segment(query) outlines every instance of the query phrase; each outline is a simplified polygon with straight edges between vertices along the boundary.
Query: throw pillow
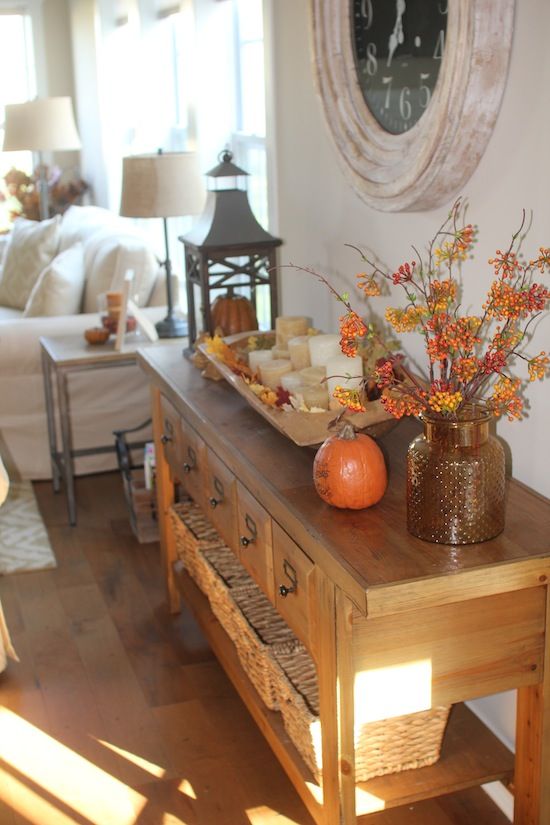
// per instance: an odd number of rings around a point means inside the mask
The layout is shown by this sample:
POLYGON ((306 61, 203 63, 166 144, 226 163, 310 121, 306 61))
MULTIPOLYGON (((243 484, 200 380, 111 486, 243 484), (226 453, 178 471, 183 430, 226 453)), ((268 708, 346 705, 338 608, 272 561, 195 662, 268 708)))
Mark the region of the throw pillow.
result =
POLYGON ((82 243, 78 243, 61 253, 43 270, 30 295, 23 314, 24 317, 74 315, 80 312, 85 279, 83 247, 82 243))
POLYGON ((116 233, 106 229, 95 234, 84 243, 85 266, 87 274, 83 306, 83 311, 87 313, 98 311, 98 296, 104 292, 121 290, 127 270, 131 269, 134 273, 134 280, 131 292, 132 297, 136 298, 139 306, 147 305, 158 269, 158 263, 153 252, 144 240, 137 235, 116 233))
POLYGON ((31 291, 42 271, 52 260, 57 252, 59 242, 60 216, 40 222, 19 218, 15 221, 12 231, 11 239, 5 254, 3 271, 0 283, 0 305, 24 310, 31 291))

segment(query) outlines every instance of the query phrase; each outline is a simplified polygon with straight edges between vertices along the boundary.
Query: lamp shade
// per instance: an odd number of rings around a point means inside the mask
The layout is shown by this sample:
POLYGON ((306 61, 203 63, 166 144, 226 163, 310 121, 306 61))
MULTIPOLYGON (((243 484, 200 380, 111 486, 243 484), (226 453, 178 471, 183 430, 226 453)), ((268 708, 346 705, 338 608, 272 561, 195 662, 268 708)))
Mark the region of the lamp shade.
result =
POLYGON ((204 187, 200 173, 196 154, 192 152, 179 152, 177 153, 164 153, 130 156, 123 159, 123 176, 120 214, 125 216, 146 218, 157 217, 164 218, 197 214, 201 212, 204 204, 204 187))
POLYGON ((53 97, 51 98, 39 98, 22 104, 8 104, 5 108, 5 133, 3 151, 66 151, 79 149, 81 144, 74 118, 71 100, 69 97, 53 97))

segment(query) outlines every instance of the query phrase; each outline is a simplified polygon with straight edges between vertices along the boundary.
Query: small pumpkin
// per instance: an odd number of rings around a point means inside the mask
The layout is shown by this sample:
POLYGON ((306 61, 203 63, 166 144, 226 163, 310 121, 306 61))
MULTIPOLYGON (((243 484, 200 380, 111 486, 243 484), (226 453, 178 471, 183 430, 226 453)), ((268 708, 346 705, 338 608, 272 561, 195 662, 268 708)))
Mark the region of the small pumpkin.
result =
POLYGON ((253 304, 244 296, 227 293, 216 298, 211 308, 211 312, 212 328, 215 329, 219 327, 225 336, 236 334, 236 333, 258 329, 258 323, 253 304))
POLYGON ((350 423, 345 423, 340 432, 327 438, 316 453, 313 468, 314 485, 319 496, 327 503, 337 508, 360 509, 370 507, 382 499, 387 487, 387 472, 383 454, 376 442, 368 435, 358 434, 350 423))

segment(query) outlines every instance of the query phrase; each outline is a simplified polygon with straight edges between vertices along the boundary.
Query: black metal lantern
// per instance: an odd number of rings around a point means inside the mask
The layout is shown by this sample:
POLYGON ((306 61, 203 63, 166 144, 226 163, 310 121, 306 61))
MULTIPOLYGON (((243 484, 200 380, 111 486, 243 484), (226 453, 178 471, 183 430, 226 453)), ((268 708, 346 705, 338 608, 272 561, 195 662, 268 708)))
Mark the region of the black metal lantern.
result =
POLYGON ((195 290, 200 288, 200 322, 203 330, 213 334, 211 315, 211 304, 218 295, 237 292, 250 299, 256 311, 258 288, 269 289, 271 328, 274 328, 277 311, 277 294, 276 249, 283 241, 271 235, 258 223, 251 210, 245 190, 238 188, 236 179, 249 174, 234 164, 232 152, 225 150, 219 155, 220 163, 206 174, 213 181, 216 188, 208 187, 206 207, 191 232, 179 238, 184 243, 189 337, 190 347, 197 338, 197 313, 195 290))

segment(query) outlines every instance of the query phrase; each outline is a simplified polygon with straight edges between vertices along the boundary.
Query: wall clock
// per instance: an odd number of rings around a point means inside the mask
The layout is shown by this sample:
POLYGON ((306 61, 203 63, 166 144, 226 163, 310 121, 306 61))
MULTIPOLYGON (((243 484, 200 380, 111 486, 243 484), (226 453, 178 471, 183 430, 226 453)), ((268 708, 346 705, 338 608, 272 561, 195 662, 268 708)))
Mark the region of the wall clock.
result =
POLYGON ((445 202, 458 192, 474 171, 488 143, 498 113, 506 80, 513 33, 514 0, 310 0, 313 26, 314 67, 327 121, 346 175, 362 199, 373 208, 386 211, 423 210, 433 208, 445 202))

